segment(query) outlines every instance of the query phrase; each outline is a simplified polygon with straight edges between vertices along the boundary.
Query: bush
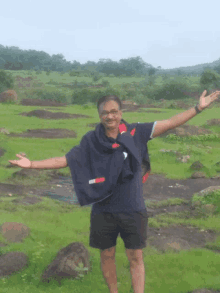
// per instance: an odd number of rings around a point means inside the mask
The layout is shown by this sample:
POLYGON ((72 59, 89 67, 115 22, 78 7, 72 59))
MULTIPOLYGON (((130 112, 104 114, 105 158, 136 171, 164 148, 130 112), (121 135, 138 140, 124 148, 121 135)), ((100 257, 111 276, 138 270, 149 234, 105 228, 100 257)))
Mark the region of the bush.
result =
POLYGON ((11 74, 6 72, 7 71, 1 70, 0 71, 0 93, 8 89, 13 89, 14 85, 14 80, 11 74))
POLYGON ((191 90, 188 85, 184 82, 179 81, 175 80, 171 80, 166 82, 161 86, 159 86, 153 91, 151 93, 152 96, 149 98, 152 98, 156 100, 164 99, 167 100, 172 100, 181 99, 189 95, 187 93, 191 92, 191 90))
POLYGON ((98 75, 94 75, 92 79, 94 83, 95 82, 98 81, 101 77, 98 75))
POLYGON ((220 86, 220 75, 216 72, 215 71, 210 69, 206 69, 202 74, 200 80, 200 84, 206 87, 210 87, 211 86, 216 87, 220 86))
POLYGON ((80 72, 78 71, 73 70, 69 72, 69 75, 72 76, 79 76, 80 74, 80 72))
POLYGON ((102 84, 104 87, 108 87, 110 84, 108 80, 104 80, 103 78, 102 83, 102 84))
POLYGON ((47 100, 60 102, 64 103, 68 101, 67 100, 66 95, 58 91, 51 92, 47 91, 39 90, 35 90, 31 93, 27 94, 27 98, 36 99, 47 100))

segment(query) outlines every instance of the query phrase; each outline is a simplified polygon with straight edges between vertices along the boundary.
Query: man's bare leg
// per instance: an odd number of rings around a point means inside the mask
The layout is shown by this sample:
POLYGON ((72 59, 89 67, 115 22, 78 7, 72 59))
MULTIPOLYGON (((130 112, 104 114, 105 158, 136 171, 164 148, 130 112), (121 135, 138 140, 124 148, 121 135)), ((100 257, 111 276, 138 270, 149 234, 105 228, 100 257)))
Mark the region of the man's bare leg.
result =
POLYGON ((145 270, 143 258, 143 253, 142 249, 126 249, 126 253, 129 261, 130 263, 130 272, 132 280, 132 285, 134 292, 135 293, 144 293, 145 281, 145 270))
POLYGON ((101 267, 103 274, 105 280, 108 286, 109 290, 110 293, 118 293, 117 284, 117 277, 115 261, 115 246, 108 249, 102 250, 101 251, 101 267))
POLYGON ((134 292, 135 293, 144 293, 145 279, 145 271, 144 262, 142 261, 137 262, 133 261, 135 262, 130 262, 130 271, 132 280, 132 284, 134 292))

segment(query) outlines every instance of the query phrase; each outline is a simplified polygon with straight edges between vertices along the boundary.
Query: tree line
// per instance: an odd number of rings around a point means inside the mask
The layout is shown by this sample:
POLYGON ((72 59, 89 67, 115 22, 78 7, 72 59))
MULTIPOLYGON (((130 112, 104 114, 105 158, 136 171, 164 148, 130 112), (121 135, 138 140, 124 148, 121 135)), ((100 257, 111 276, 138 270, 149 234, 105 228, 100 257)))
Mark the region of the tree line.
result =
POLYGON ((72 76, 96 76, 99 74, 106 76, 143 76, 150 75, 148 76, 157 75, 172 75, 179 76, 184 75, 188 76, 195 75, 201 75, 206 70, 214 70, 220 74, 220 58, 212 63, 201 64, 193 66, 175 68, 173 69, 163 69, 159 66, 156 68, 146 62, 139 56, 118 60, 120 61, 114 61, 110 59, 101 59, 97 62, 93 61, 88 61, 83 64, 75 60, 71 61, 67 61, 62 54, 54 54, 51 56, 47 53, 43 51, 29 50, 23 50, 15 46, 11 46, 11 47, 0 45, 0 69, 7 70, 26 70, 45 71, 49 72, 53 71, 60 72, 71 72, 72 76))
POLYGON ((107 76, 111 75, 118 76, 125 75, 123 76, 144 75, 149 74, 149 75, 153 74, 157 71, 151 64, 147 63, 139 56, 125 59, 121 59, 117 62, 110 59, 101 59, 97 62, 91 61, 87 61, 84 65, 75 60, 71 62, 66 60, 62 54, 55 54, 51 56, 47 53, 43 51, 29 50, 22 50, 15 46, 9 47, 0 45, 0 69, 9 70, 38 70, 47 71, 68 72, 72 72, 79 76, 82 72, 92 76, 96 73, 102 73, 107 76))

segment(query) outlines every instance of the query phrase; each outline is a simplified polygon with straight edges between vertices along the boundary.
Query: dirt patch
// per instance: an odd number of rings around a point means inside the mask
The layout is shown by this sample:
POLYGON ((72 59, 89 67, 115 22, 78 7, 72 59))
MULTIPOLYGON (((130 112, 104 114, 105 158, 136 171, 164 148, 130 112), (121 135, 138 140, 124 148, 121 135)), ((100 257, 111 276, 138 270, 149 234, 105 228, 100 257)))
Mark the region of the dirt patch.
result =
POLYGON ((140 108, 138 112, 152 113, 165 113, 167 112, 163 112, 159 110, 145 110, 141 108, 141 110, 140 108))
POLYGON ((77 136, 76 132, 71 130, 63 129, 31 129, 33 130, 27 129, 27 131, 19 134, 13 133, 7 134, 8 136, 13 137, 28 137, 33 138, 31 137, 40 138, 47 138, 51 139, 60 138, 76 138, 77 136))
POLYGON ((164 137, 170 134, 176 134, 177 136, 181 136, 181 137, 185 136, 200 135, 208 134, 212 134, 213 132, 207 129, 202 128, 197 126, 191 125, 181 125, 181 126, 170 130, 159 136, 164 137))
POLYGON ((220 126, 220 119, 210 119, 212 120, 207 120, 206 123, 207 125, 212 126, 216 126, 216 125, 220 126))
POLYGON ((211 186, 220 186, 220 178, 210 179, 212 178, 203 178, 193 179, 189 178, 180 180, 181 179, 169 179, 162 175, 156 174, 151 174, 145 184, 143 184, 143 196, 145 200, 155 200, 157 201, 166 200, 169 198, 179 198, 187 200, 191 198, 193 194, 211 186))
POLYGON ((28 112, 24 112, 18 115, 20 115, 29 117, 33 117, 32 116, 44 119, 67 119, 84 118, 91 118, 90 116, 86 115, 76 114, 72 114, 60 112, 53 112, 42 110, 33 110, 35 111, 28 112))
POLYGON ((182 225, 172 225, 174 226, 156 228, 148 227, 148 244, 155 247, 159 250, 164 252, 169 249, 177 251, 184 249, 199 248, 205 248, 208 242, 214 242, 216 238, 220 233, 214 231, 209 229, 205 230, 199 229, 199 228, 182 225))
POLYGON ((158 208, 151 208, 147 207, 148 216, 150 217, 154 217, 159 214, 168 213, 184 212, 187 210, 189 212, 191 212, 191 207, 187 203, 185 204, 180 205, 166 206, 158 208))
POLYGON ((138 110, 141 106, 139 105, 123 104, 122 105, 122 111, 125 112, 137 112, 138 110))
POLYGON ((21 105, 28 106, 45 106, 62 107, 67 106, 67 104, 54 101, 45 100, 35 99, 22 99, 20 102, 21 105))

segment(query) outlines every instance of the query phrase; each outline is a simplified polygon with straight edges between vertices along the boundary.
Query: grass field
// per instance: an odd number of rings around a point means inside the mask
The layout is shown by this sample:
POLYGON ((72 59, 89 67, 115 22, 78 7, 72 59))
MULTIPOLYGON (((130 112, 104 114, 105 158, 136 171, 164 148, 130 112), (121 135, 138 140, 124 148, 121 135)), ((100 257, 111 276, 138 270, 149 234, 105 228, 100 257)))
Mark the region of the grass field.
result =
MULTIPOLYGON (((22 243, 13 243, 6 247, 1 247, 0 252, 5 253, 11 251, 21 251, 27 254, 29 258, 29 266, 24 270, 8 278, 0 279, 0 293, 8 292, 13 293, 30 292, 35 293, 51 292, 55 293, 62 292, 108 292, 100 267, 100 253, 98 249, 92 249, 89 245, 90 217, 91 207, 79 207, 67 204, 48 198, 44 198, 43 202, 32 206, 15 205, 10 202, 15 196, 0 198, 4 201, 0 203, 0 225, 5 222, 18 222, 23 223, 31 228, 31 236, 26 238, 22 243), (46 267, 54 258, 59 250, 72 242, 82 242, 88 249, 91 256, 90 260, 93 270, 79 280, 63 280, 61 285, 54 281, 47 285, 39 283, 39 278, 46 267)), ((9 160, 15 159, 15 153, 25 152, 30 160, 34 161, 63 156, 74 146, 78 144, 83 135, 92 129, 87 124, 99 121, 96 107, 92 105, 88 106, 81 106, 71 105, 63 109, 64 112, 89 115, 88 119, 45 120, 32 117, 22 117, 17 114, 41 108, 9 104, 0 104, 0 125, 12 132, 20 133, 28 129, 45 128, 63 128, 77 131, 77 138, 71 139, 56 139, 12 138, 0 133, 0 146, 7 151, 0 159, 0 183, 10 182, 10 176, 21 168, 5 168, 9 160)), ((145 292, 152 293, 186 293, 197 288, 207 288, 220 290, 220 255, 206 249, 194 249, 190 251, 170 252, 163 253, 151 247, 143 249, 146 274, 145 292)), ((192 162, 199 160, 205 165, 205 174, 210 177, 219 174, 214 166, 219 159, 220 148, 218 139, 206 141, 201 138, 199 142, 191 140, 174 141, 170 139, 163 139, 158 137, 148 143, 148 147, 151 161, 152 173, 166 174, 168 178, 182 179, 190 177, 193 171, 189 168, 192 162), (172 155, 160 152, 161 148, 175 150, 185 154, 190 153, 192 159, 187 163, 177 163, 172 155)), ((204 229, 212 229, 220 231, 220 214, 203 219, 181 219, 174 215, 163 215, 149 219, 149 226, 171 225, 176 223, 189 224, 204 229)), ((125 253, 124 242, 118 237, 116 251, 116 262, 119 292, 131 292, 131 280, 128 261, 125 253)), ((150 122, 170 118, 184 110, 163 109, 162 113, 124 113, 123 118, 130 123, 135 122, 150 122)), ((208 119, 220 118, 220 108, 213 108, 205 111, 188 122, 192 125, 203 126, 208 119)), ((44 76, 42 82, 52 79, 61 82, 52 72, 50 76, 44 76)), ((208 127, 216 133, 220 135, 220 126, 208 127)), ((70 175, 69 168, 59 170, 65 175, 70 175)), ((218 239, 212 249, 220 247, 220 239, 218 239)), ((112 83, 120 83, 120 79, 112 78, 112 83)), ((64 75, 65 81, 74 79, 64 75)), ((161 203, 164 207, 169 201, 161 203)), ((5 242, 4 238, 0 237, 0 241, 5 242)), ((36 180, 32 184, 41 183, 36 180)), ((47 177, 41 177, 42 181, 47 177)), ((178 197, 175 202, 178 204, 178 197)))

